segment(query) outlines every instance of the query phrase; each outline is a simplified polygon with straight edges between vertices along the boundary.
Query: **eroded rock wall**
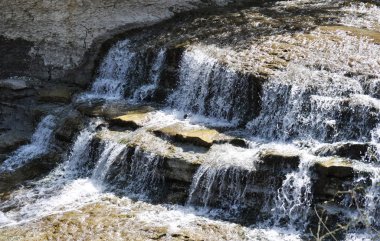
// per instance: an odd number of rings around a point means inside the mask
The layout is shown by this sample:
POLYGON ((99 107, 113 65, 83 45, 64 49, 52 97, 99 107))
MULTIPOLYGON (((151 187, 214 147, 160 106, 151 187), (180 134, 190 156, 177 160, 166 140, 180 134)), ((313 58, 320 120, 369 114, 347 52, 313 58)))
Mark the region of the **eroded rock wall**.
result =
MULTIPOLYGON (((140 26, 149 25, 171 17, 177 13, 213 4, 220 5, 229 1, 211 0, 206 1, 194 0, 113 0, 109 1, 97 0, 66 0, 62 1, 50 0, 19 0, 11 1, 1 0, 0 5, 0 53, 2 57, 0 61, 0 77, 4 78, 16 75, 20 76, 24 75, 36 77, 46 80, 61 79, 66 75, 68 70, 78 67, 83 59, 85 53, 96 41, 101 39, 105 36, 109 37, 116 33, 140 26)), ((83 76, 78 76, 77 82, 86 82, 83 76)))

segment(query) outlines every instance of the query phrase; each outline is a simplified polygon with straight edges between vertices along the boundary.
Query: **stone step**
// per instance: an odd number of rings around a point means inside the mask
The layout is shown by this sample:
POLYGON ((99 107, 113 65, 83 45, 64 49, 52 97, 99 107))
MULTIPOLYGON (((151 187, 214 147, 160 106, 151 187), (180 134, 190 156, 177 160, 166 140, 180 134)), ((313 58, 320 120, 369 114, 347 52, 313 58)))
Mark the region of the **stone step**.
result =
POLYGON ((131 110, 120 116, 115 117, 110 120, 110 124, 116 126, 124 127, 132 129, 135 129, 143 127, 145 122, 147 121, 151 112, 154 111, 154 108, 149 106, 143 106, 140 108, 131 110))
POLYGON ((108 120, 112 119, 116 117, 124 115, 131 111, 136 111, 152 108, 151 111, 153 111, 154 107, 143 105, 132 105, 123 101, 107 101, 99 99, 92 100, 79 100, 74 103, 76 109, 84 115, 91 117, 102 117, 108 120))
POLYGON ((314 152, 315 155, 326 157, 329 156, 337 156, 339 157, 360 160, 366 156, 366 154, 374 148, 370 143, 352 143, 348 142, 346 143, 342 143, 326 144, 322 146, 317 148, 314 152))
POLYGON ((193 126, 188 126, 181 123, 177 123, 172 125, 166 126, 165 127, 153 130, 156 135, 169 138, 170 140, 179 142, 190 143, 197 146, 201 146, 209 148, 214 144, 230 143, 237 146, 246 146, 245 140, 226 135, 214 129, 210 129, 205 127, 193 126))
POLYGON ((299 166, 300 160, 300 153, 297 152, 293 150, 287 150, 281 149, 269 148, 260 151, 258 156, 263 162, 262 166, 264 165, 271 168, 280 169, 288 169, 290 168, 295 169, 299 166))
POLYGON ((325 177, 346 178, 352 178, 354 175, 354 170, 352 162, 350 160, 339 158, 335 158, 333 157, 326 160, 317 161, 314 166, 316 170, 316 172, 320 175, 325 177))

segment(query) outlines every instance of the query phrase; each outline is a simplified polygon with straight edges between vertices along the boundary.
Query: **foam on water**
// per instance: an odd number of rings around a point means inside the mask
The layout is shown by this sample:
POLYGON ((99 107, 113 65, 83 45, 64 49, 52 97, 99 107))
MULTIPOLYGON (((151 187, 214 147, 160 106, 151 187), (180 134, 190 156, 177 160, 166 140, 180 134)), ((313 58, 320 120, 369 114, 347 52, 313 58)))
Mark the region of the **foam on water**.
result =
POLYGON ((12 153, 10 157, 3 162, 0 167, 0 172, 11 172, 23 166, 37 157, 42 155, 46 153, 50 147, 52 141, 54 129, 56 126, 56 117, 52 115, 49 115, 42 119, 42 121, 38 125, 31 139, 30 143, 22 146, 12 153))
POLYGON ((185 127, 193 128, 205 128, 205 126, 212 128, 228 128, 236 126, 236 123, 218 119, 214 118, 207 117, 182 111, 175 110, 168 108, 164 108, 164 109, 153 111, 147 115, 144 121, 144 128, 149 129, 156 128, 160 128, 176 124, 179 124, 185 127))
POLYGON ((204 229, 208 230, 207 240, 220 240, 219 234, 222 234, 224 240, 254 240, 271 241, 275 240, 294 241, 302 240, 299 234, 285 230, 273 228, 269 229, 261 228, 249 228, 240 226, 236 224, 220 221, 213 220, 208 218, 197 215, 198 210, 188 207, 169 206, 158 210, 139 212, 136 218, 146 223, 151 227, 167 227, 167 237, 170 238, 174 234, 183 232, 192 234, 203 233, 204 229), (207 228, 209 227, 219 227, 213 231, 207 228), (209 234, 215 232, 215 237, 209 234))

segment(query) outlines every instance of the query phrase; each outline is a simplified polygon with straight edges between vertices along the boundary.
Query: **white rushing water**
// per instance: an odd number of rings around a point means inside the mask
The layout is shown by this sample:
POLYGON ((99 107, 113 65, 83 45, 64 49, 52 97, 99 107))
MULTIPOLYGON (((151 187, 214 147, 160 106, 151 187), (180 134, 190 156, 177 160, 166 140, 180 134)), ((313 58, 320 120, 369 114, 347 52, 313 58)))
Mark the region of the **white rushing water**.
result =
POLYGON ((207 54, 204 49, 196 48, 192 48, 185 51, 183 55, 180 63, 179 84, 177 89, 168 97, 168 102, 172 107, 183 111, 226 120, 236 122, 248 115, 249 107, 242 104, 249 105, 249 92, 250 88, 248 78, 244 76, 239 76, 238 73, 219 64, 216 59, 207 54))
MULTIPOLYGON (((143 132, 178 124, 185 127, 194 128, 216 127, 233 129, 239 124, 249 121, 245 129, 236 131, 244 132, 251 140, 249 148, 236 147, 230 144, 214 144, 203 156, 205 160, 197 170, 189 187, 186 205, 152 205, 152 196, 162 194, 162 187, 166 188, 162 171, 165 159, 158 150, 170 145, 171 151, 176 152, 175 144, 163 138, 164 144, 149 148, 160 153, 152 153, 139 146, 129 146, 125 143, 131 139, 103 140, 100 136, 99 126, 102 120, 94 120, 79 133, 66 159, 54 170, 41 180, 33 181, 11 193, 10 197, 0 203, 0 227, 24 223, 50 215, 79 209, 88 204, 105 204, 106 198, 128 201, 118 206, 132 216, 133 220, 150 228, 166 228, 165 238, 169 240, 181 230, 192 232, 223 232, 223 238, 229 240, 302 240, 301 234, 308 226, 313 199, 312 166, 318 157, 309 155, 315 145, 347 141, 358 143, 370 143, 376 147, 374 163, 355 163, 357 182, 365 180, 367 184, 363 193, 363 213, 370 228, 380 226, 380 123, 380 103, 379 99, 380 77, 378 55, 380 47, 364 38, 357 38, 337 31, 336 36, 342 38, 341 42, 328 39, 317 40, 311 43, 308 56, 292 61, 285 70, 277 71, 272 78, 265 82, 258 96, 253 96, 252 80, 223 65, 204 48, 197 46, 189 48, 183 54, 179 68, 178 84, 167 100, 167 107, 163 110, 153 111, 144 121, 143 132), (276 163, 276 167, 267 165, 258 157, 265 148, 274 149, 285 155, 289 150, 297 149, 300 159, 299 166, 280 171, 275 168, 287 163, 276 163), (237 224, 242 216, 258 226, 243 227, 237 224), (261 99, 261 109, 258 117, 253 115, 257 107, 256 97, 261 99), (122 198, 114 196, 111 191, 121 194, 122 198), (300 139, 305 144, 296 146, 300 139), (259 220, 260 214, 267 220, 259 220), (215 220, 221 218, 231 222, 215 220)), ((153 97, 160 83, 167 55, 167 49, 159 49, 149 61, 144 50, 140 53, 134 51, 130 40, 125 40, 117 43, 110 49, 100 65, 98 75, 89 91, 78 98, 90 101, 95 98, 110 100, 124 100, 131 104, 138 104, 153 97)), ((29 145, 21 146, 0 167, 0 171, 13 171, 34 158, 47 152, 51 144, 55 125, 55 116, 46 116, 38 126, 29 145)), ((347 13, 342 19, 342 24, 376 29, 378 7, 363 5, 352 5, 344 8, 347 13), (364 22, 360 20, 359 14, 365 14, 364 22), (374 23, 369 26, 366 21, 374 23)), ((372 236, 348 233, 347 240, 370 240, 372 236)), ((138 139, 137 144, 157 145, 146 140, 138 139)), ((191 151, 187 155, 202 156, 191 151)))
POLYGON ((344 15, 340 22, 345 25, 357 27, 362 27, 370 29, 378 29, 380 26, 380 7, 375 5, 363 3, 351 3, 350 5, 343 8, 344 15))
POLYGON ((133 197, 137 197, 141 199, 147 199, 149 194, 155 194, 160 186, 163 180, 162 175, 158 172, 158 168, 162 160, 159 156, 151 153, 148 154, 143 152, 139 147, 137 147, 131 159, 130 168, 129 179, 129 183, 124 192, 133 197))
POLYGON ((98 76, 95 80, 90 90, 79 97, 81 99, 94 99, 98 98, 110 100, 115 100, 122 99, 124 96, 125 87, 128 85, 128 74, 132 71, 135 66, 136 57, 136 53, 132 52, 130 48, 130 41, 127 39, 117 43, 109 50, 107 54, 104 58, 100 66, 98 76))
POLYGON ((52 141, 54 129, 56 125, 56 117, 52 115, 47 115, 49 116, 44 117, 37 127, 31 139, 30 143, 22 146, 12 153, 10 157, 5 160, 0 166, 0 172, 11 172, 23 166, 35 158, 44 154, 48 151, 52 141))
POLYGON ((247 128, 252 130, 253 134, 261 136, 270 140, 277 139, 283 140, 302 139, 313 139, 328 142, 345 141, 349 140, 358 141, 369 141, 371 137, 371 131, 375 126, 379 118, 380 103, 377 96, 379 69, 378 54, 380 50, 379 46, 364 38, 352 37, 340 31, 336 33, 344 41, 337 42, 322 38, 311 42, 307 56, 291 61, 285 71, 279 71, 267 82, 263 86, 262 101, 263 105, 260 115, 247 124, 247 128), (347 73, 362 73, 361 75, 348 77, 347 73), (365 75, 373 75, 374 77, 365 77, 365 75))
POLYGON ((125 146, 114 142, 108 141, 103 144, 104 145, 103 150, 101 154, 98 159, 97 163, 92 173, 92 179, 96 180, 100 186, 103 184, 106 178, 107 173, 115 158, 119 156, 125 148, 125 146))
POLYGON ((145 100, 149 97, 152 97, 159 84, 160 79, 163 69, 166 58, 166 49, 160 49, 157 54, 154 60, 151 68, 149 72, 149 83, 141 86, 134 92, 132 97, 133 98, 129 101, 133 103, 138 103, 145 100))
MULTIPOLYGON (((360 170, 370 174, 369 178, 370 180, 370 185, 367 187, 365 195, 364 215, 368 225, 372 225, 378 228, 380 227, 380 125, 372 131, 372 143, 375 147, 375 153, 373 153, 375 156, 374 164, 372 166, 370 163, 362 164, 360 162, 356 168, 360 170)), ((359 180, 363 178, 362 175, 358 175, 359 180)))
POLYGON ((4 214, 7 221, 4 225, 11 224, 21 223, 59 211, 59 209, 73 205, 77 202, 79 204, 83 201, 90 200, 95 197, 94 194, 100 190, 94 184, 86 179, 89 171, 86 165, 90 156, 90 146, 92 138, 95 134, 95 129, 99 122, 91 122, 78 136, 67 159, 59 166, 44 178, 32 184, 31 188, 22 188, 12 193, 11 198, 7 201, 0 203, 0 209, 10 209, 12 210, 4 214))
POLYGON ((255 171, 254 162, 258 160, 256 156, 258 149, 249 149, 234 147, 228 144, 213 147, 213 148, 207 157, 207 162, 201 165, 194 176, 190 191, 189 197, 187 203, 189 205, 194 205, 203 207, 207 209, 218 208, 224 209, 229 211, 224 212, 226 217, 236 215, 244 206, 249 200, 246 196, 246 190, 252 183, 250 173, 255 171))
POLYGON ((308 226, 308 220, 309 210, 311 206, 312 198, 312 192, 311 188, 312 184, 311 177, 310 168, 313 162, 313 158, 306 155, 303 155, 301 159, 298 169, 287 174, 283 182, 281 187, 277 192, 277 196, 275 200, 275 206, 273 210, 274 217, 276 224, 286 221, 288 227, 290 227, 302 230, 308 226))

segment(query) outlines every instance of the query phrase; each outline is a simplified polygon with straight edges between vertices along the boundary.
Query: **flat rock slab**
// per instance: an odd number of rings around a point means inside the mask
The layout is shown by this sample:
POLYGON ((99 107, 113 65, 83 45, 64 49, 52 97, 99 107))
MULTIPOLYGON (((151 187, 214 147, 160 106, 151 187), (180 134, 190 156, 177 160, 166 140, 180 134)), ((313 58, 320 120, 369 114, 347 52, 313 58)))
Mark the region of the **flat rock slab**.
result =
POLYGON ((290 151, 285 150, 281 150, 272 148, 270 149, 265 149, 260 151, 259 153, 259 157, 263 162, 263 164, 274 168, 283 168, 286 166, 293 168, 297 168, 300 162, 300 157, 299 153, 289 150, 290 151))
POLYGON ((9 131, 0 135, 0 153, 6 153, 14 150, 18 147, 28 142, 31 136, 31 133, 25 132, 13 131, 9 131))
POLYGON ((78 111, 87 116, 94 117, 102 117, 109 120, 125 115, 133 111, 139 112, 144 112, 153 111, 155 107, 151 107, 139 105, 132 105, 127 103, 123 101, 107 102, 103 100, 99 99, 90 100, 80 101, 75 103, 75 107, 78 111))
POLYGON ((373 148, 370 143, 339 143, 335 144, 330 144, 322 146, 314 151, 314 154, 321 156, 338 156, 340 157, 361 160, 371 148, 373 148))
POLYGON ((127 111, 124 115, 123 115, 115 117, 110 120, 111 125, 113 125, 135 129, 143 127, 145 121, 148 119, 149 115, 154 109, 153 107, 145 106, 142 107, 134 110, 127 111))
POLYGON ((38 91, 39 99, 40 101, 47 102, 60 102, 67 103, 71 102, 72 97, 74 93, 79 89, 65 86, 61 86, 57 85, 59 86, 50 87, 42 89, 38 91))
POLYGON ((240 144, 243 140, 240 142, 238 138, 231 137, 221 133, 216 130, 202 127, 192 126, 186 126, 185 124, 177 123, 172 125, 167 126, 160 129, 152 130, 157 135, 167 137, 175 141, 181 142, 190 143, 194 145, 201 146, 209 148, 216 143, 234 143, 240 144))
POLYGON ((349 178, 354 176, 354 170, 352 162, 346 159, 338 158, 330 158, 332 159, 317 161, 315 164, 315 168, 318 173, 323 176, 328 177, 345 178, 349 178))

